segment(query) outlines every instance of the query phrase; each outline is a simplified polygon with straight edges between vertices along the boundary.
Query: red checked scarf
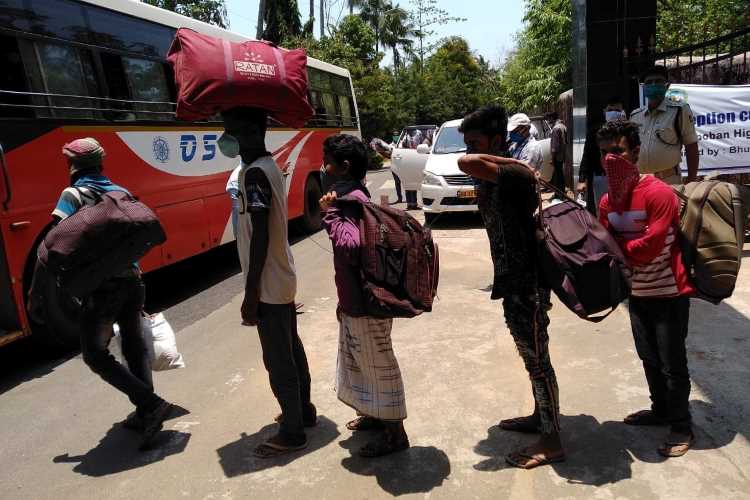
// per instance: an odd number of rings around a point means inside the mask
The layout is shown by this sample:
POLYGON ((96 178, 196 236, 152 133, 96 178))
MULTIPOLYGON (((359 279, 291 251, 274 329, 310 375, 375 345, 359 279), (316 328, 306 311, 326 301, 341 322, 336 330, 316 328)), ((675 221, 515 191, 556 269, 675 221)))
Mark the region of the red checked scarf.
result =
POLYGON ((612 154, 607 154, 602 161, 602 165, 606 173, 609 187, 608 196, 610 209, 618 214, 622 214, 628 207, 631 197, 632 192, 638 184, 640 180, 640 174, 637 166, 622 157, 623 156, 612 154))

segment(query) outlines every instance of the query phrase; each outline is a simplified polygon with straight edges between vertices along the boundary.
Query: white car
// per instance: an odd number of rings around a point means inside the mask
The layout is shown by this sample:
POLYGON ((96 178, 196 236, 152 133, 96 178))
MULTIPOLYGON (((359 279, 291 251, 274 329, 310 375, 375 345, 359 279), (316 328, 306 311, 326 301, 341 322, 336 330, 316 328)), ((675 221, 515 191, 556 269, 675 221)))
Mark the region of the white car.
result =
POLYGON ((437 127, 434 125, 416 125, 407 127, 403 130, 396 144, 391 153, 391 169, 400 179, 404 190, 415 191, 419 191, 422 180, 424 169, 427 157, 418 153, 417 147, 421 145, 429 150, 429 146, 422 142, 431 142, 428 138, 432 138, 437 127))
POLYGON ((445 212, 472 212, 478 210, 476 189, 473 179, 458 168, 457 160, 467 152, 463 137, 459 130, 462 120, 458 119, 444 123, 436 133, 433 145, 430 149, 420 146, 417 152, 428 155, 421 185, 421 191, 424 211, 427 218, 433 218, 437 214, 445 212))

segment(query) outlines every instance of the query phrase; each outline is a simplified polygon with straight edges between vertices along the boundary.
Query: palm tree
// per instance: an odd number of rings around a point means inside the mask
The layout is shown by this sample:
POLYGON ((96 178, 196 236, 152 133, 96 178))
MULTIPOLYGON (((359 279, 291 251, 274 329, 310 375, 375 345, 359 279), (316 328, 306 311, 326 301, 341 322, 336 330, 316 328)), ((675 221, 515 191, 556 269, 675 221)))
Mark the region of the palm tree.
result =
POLYGON ((376 43, 375 47, 376 51, 379 49, 384 15, 390 10, 392 10, 392 5, 389 0, 349 0, 356 6, 360 8, 360 17, 372 27, 376 37, 376 43))
POLYGON ((405 53, 410 53, 416 32, 413 26, 409 21, 409 13, 397 5, 385 12, 382 19, 381 28, 381 42, 383 46, 392 49, 394 66, 397 70, 401 64, 401 55, 399 48, 405 53))

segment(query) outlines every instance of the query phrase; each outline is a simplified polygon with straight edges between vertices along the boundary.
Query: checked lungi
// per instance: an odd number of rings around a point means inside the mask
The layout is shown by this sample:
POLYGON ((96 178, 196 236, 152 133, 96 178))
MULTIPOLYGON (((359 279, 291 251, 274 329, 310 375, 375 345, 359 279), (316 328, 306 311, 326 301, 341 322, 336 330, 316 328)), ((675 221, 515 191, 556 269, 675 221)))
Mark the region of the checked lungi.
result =
POLYGON ((407 415, 403 382, 398 363, 392 349, 391 334, 393 320, 368 317, 351 317, 340 311, 339 316, 340 329, 336 381, 337 396, 343 402, 356 410, 358 414, 388 421, 397 421, 405 419, 407 415))

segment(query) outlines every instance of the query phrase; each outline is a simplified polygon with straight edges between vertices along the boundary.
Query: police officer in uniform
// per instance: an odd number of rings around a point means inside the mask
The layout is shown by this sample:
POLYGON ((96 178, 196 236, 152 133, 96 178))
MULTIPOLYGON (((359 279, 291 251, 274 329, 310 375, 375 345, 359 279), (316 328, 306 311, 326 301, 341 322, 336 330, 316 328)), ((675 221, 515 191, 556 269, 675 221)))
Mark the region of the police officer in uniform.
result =
POLYGON ((647 105, 632 111, 630 120, 638 125, 640 130, 641 147, 638 165, 641 173, 652 174, 666 183, 673 185, 683 183, 679 166, 682 156, 682 149, 684 145, 688 168, 687 182, 696 181, 699 163, 698 137, 695 129, 692 112, 687 102, 673 102, 665 98, 669 85, 667 69, 663 66, 654 66, 644 73, 644 94, 647 100, 647 105))

